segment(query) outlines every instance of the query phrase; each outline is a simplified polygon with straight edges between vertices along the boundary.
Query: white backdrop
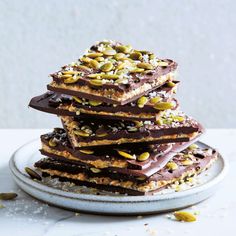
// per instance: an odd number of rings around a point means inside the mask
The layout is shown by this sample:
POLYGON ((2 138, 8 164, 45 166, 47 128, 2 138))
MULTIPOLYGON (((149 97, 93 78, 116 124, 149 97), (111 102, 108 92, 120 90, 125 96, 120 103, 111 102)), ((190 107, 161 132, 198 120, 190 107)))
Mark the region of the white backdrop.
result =
POLYGON ((27 107, 30 98, 45 91, 46 85, 50 81, 48 74, 57 70, 60 66, 76 59, 84 50, 97 40, 105 39, 114 39, 125 43, 129 43, 138 48, 154 50, 160 57, 174 58, 179 64, 179 78, 182 82, 179 90, 178 97, 181 103, 182 109, 199 120, 207 127, 236 128, 236 108, 235 104, 236 98, 235 66, 236 50, 235 42, 236 38, 236 2, 224 0, 195 0, 174 1, 170 0, 89 0, 85 1, 76 0, 54 1, 42 0, 0 0, 0 7, 0 128, 32 128, 53 127, 59 124, 58 119, 54 116, 32 110, 27 107))

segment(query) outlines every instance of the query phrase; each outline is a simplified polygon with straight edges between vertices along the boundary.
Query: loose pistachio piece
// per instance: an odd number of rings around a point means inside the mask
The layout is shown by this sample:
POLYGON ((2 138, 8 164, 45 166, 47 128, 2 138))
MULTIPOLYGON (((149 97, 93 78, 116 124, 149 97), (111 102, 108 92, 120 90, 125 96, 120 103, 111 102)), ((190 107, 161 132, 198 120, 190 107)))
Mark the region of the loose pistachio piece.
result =
POLYGON ((28 175, 33 179, 35 179, 41 181, 42 179, 40 175, 36 172, 30 168, 29 167, 25 167, 25 170, 28 175))
POLYGON ((167 163, 166 167, 170 170, 174 170, 178 169, 178 165, 174 162, 171 161, 167 163))
POLYGON ((168 87, 174 87, 176 84, 174 82, 170 81, 168 81, 167 84, 168 87))
POLYGON ((159 102, 162 98, 157 96, 158 97, 154 97, 150 99, 150 102, 153 104, 155 104, 159 102))
POLYGON ((198 148, 198 145, 194 143, 195 144, 191 144, 188 148, 190 150, 194 150, 198 148))
POLYGON ((78 76, 75 76, 67 78, 64 79, 64 83, 69 84, 75 83, 82 77, 78 76))
POLYGON ((73 96, 73 98, 76 102, 81 103, 83 102, 82 99, 81 99, 77 97, 73 96))
POLYGON ((119 75, 115 74, 103 74, 101 75, 102 79, 115 79, 113 80, 119 79, 119 75))
POLYGON ((148 98, 144 96, 143 96, 138 99, 137 104, 139 108, 143 108, 146 103, 148 102, 148 98))
POLYGON ((89 169, 94 173, 100 173, 102 171, 100 169, 92 167, 92 168, 89 169))
POLYGON ((125 54, 130 52, 132 49, 133 48, 129 45, 125 46, 123 45, 118 45, 120 46, 116 46, 116 49, 118 52, 125 53, 125 54))
POLYGON ((16 193, 10 192, 8 193, 0 193, 0 200, 10 200, 15 199, 18 195, 16 193))
POLYGON ((87 54, 87 57, 92 58, 102 57, 103 55, 104 54, 98 52, 96 53, 91 53, 87 54))
POLYGON ((178 211, 180 212, 174 212, 174 214, 175 218, 179 221, 189 222, 193 222, 197 220, 195 215, 194 215, 191 213, 183 211, 178 211))
POLYGON ((102 86, 103 84, 102 80, 96 79, 92 79, 94 80, 89 80, 89 82, 91 85, 98 86, 102 86))
POLYGON ((88 154, 89 155, 95 153, 93 152, 95 151, 86 149, 82 149, 78 151, 82 152, 80 153, 88 154))
POLYGON ((153 68, 153 66, 151 64, 143 62, 141 62, 137 64, 137 67, 145 69, 152 70, 153 68))
POLYGON ((130 58, 134 60, 138 60, 142 59, 142 54, 140 52, 136 51, 130 54, 130 58))
POLYGON ((89 104, 92 106, 98 106, 102 104, 102 102, 100 101, 93 100, 89 100, 89 104))
POLYGON ((153 107, 158 110, 164 110, 171 109, 175 106, 170 102, 160 102, 156 103, 153 107))
POLYGON ((57 145, 57 144, 52 137, 49 141, 49 146, 52 147, 56 147, 57 145))
POLYGON ((183 161, 181 161, 181 163, 182 165, 187 166, 194 164, 193 163, 193 161, 188 159, 187 159, 183 161))
POLYGON ((113 49, 107 49, 103 51, 103 54, 107 56, 112 56, 116 54, 116 51, 113 49))
POLYGON ((103 74, 101 73, 96 73, 94 74, 90 74, 86 77, 93 78, 100 79, 103 74))
POLYGON ((91 135, 89 133, 81 130, 74 130, 74 134, 78 136, 84 137, 88 137, 91 135))
POLYGON ((117 150, 118 154, 128 159, 134 159, 135 161, 136 157, 135 156, 130 154, 123 151, 118 150, 118 152, 117 150))
POLYGON ((92 60, 91 59, 89 63, 90 67, 91 67, 95 69, 99 69, 100 65, 99 62, 93 59, 92 60))
POLYGON ((150 157, 150 153, 149 152, 145 152, 141 154, 140 154, 138 158, 137 157, 138 161, 145 161, 150 157))
POLYGON ((65 79, 68 78, 72 78, 73 75, 71 74, 65 74, 61 75, 61 78, 65 79))
POLYGON ((114 65, 110 62, 106 62, 108 63, 103 64, 100 69, 104 72, 108 72, 112 70, 113 66, 114 65))
POLYGON ((120 59, 125 57, 125 54, 123 53, 118 53, 114 55, 114 59, 118 61, 119 59, 120 61, 120 59))

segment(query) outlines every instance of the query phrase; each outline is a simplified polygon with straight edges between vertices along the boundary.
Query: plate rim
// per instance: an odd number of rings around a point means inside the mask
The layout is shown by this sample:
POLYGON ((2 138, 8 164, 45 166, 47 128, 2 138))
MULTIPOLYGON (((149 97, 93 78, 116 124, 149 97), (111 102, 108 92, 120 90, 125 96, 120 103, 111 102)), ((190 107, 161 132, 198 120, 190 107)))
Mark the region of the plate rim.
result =
MULTIPOLYGON (((44 192, 48 194, 56 195, 59 197, 67 198, 75 200, 85 201, 100 202, 125 203, 142 203, 160 201, 164 200, 177 199, 184 197, 188 197, 189 196, 203 191, 216 185, 222 181, 226 175, 228 171, 228 164, 226 159, 218 151, 218 158, 220 158, 222 163, 221 169, 217 175, 211 180, 199 186, 178 192, 169 193, 161 194, 146 196, 135 196, 119 195, 115 196, 103 195, 88 194, 84 193, 78 193, 70 192, 59 189, 52 187, 31 179, 18 169, 15 162, 15 159, 18 154, 27 147, 31 146, 35 143, 41 141, 37 138, 29 141, 18 148, 11 156, 9 163, 10 170, 13 176, 19 180, 23 182, 29 186, 39 191, 44 192)), ((196 141, 199 143, 212 148, 212 147, 205 143, 200 141, 196 141)))

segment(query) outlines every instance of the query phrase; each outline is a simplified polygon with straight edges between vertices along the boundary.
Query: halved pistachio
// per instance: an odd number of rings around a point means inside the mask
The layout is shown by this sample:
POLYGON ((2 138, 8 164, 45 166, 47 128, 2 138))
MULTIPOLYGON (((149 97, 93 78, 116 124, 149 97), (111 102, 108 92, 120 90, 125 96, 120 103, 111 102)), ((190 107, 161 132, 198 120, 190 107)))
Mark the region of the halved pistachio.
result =
POLYGON ((139 108, 143 108, 146 103, 148 102, 148 98, 144 96, 143 96, 138 99, 137 104, 139 108))
POLYGON ((114 65, 110 62, 106 62, 108 63, 103 64, 100 69, 104 72, 108 72, 112 70, 113 66, 114 65))
POLYGON ((72 97, 76 102, 81 103, 83 102, 82 99, 74 96, 72 97))
POLYGON ((123 53, 118 53, 114 55, 114 59, 116 60, 120 60, 120 59, 125 57, 125 54, 123 53))
POLYGON ((150 99, 150 102, 153 104, 155 104, 159 102, 162 98, 157 96, 158 97, 154 97, 150 99))
POLYGON ((80 128, 80 129, 85 132, 89 134, 92 134, 93 133, 91 128, 87 125, 85 125, 80 128))
POLYGON ((49 146, 52 147, 56 147, 57 145, 57 144, 52 137, 49 141, 49 146))
POLYGON ((80 130, 74 130, 74 134, 78 136, 85 137, 89 137, 90 135, 90 134, 84 131, 80 130))
POLYGON ((0 193, 0 200, 10 200, 15 199, 18 195, 16 193, 10 192, 8 193, 0 193))
POLYGON ((160 126, 164 124, 163 119, 159 118, 161 119, 159 119, 154 122, 158 125, 160 125, 160 126))
POLYGON ((71 77, 64 79, 64 83, 69 84, 75 83, 82 77, 78 76, 75 76, 71 77))
POLYGON ((116 74, 103 74, 101 75, 102 79, 115 79, 113 80, 119 79, 120 76, 116 74))
POLYGON ((116 54, 116 51, 115 50, 111 48, 112 49, 105 49, 103 52, 104 55, 108 56, 112 56, 116 54))
POLYGON ((152 60, 156 58, 155 54, 149 54, 149 60, 152 60))
POLYGON ((116 50, 119 52, 124 53, 129 53, 132 49, 133 48, 129 45, 124 46, 126 45, 118 45, 120 46, 116 46, 116 50))
POLYGON ((117 79, 115 82, 119 84, 127 84, 128 83, 128 79, 124 77, 120 77, 122 78, 117 79))
POLYGON ((117 150, 118 154, 128 159, 132 159, 134 160, 137 158, 135 156, 120 150, 117 150))
POLYGON ((176 84, 174 82, 170 81, 168 81, 167 84, 168 87, 174 87, 176 84))
POLYGON ((84 149, 80 149, 82 150, 78 150, 82 153, 86 154, 90 155, 88 154, 93 154, 95 152, 92 150, 84 149))
POLYGON ((190 222, 196 221, 197 220, 195 215, 192 214, 192 213, 181 211, 177 212, 174 212, 174 214, 175 218, 179 221, 190 222))
POLYGON ((188 148, 190 150, 194 150, 198 148, 198 145, 194 143, 195 144, 191 144, 188 148))
POLYGON ((90 53, 86 55, 87 57, 92 58, 102 57, 104 55, 101 53, 98 52, 94 53, 90 53))
POLYGON ((174 121, 183 122, 185 119, 185 117, 179 116, 174 116, 173 119, 174 121))
POLYGON ((92 60, 91 59, 89 63, 90 67, 91 67, 95 69, 98 69, 100 66, 99 62, 93 59, 92 60))
POLYGON ((99 137, 104 137, 108 135, 108 133, 104 132, 100 133, 96 133, 96 136, 99 137))
POLYGON ((92 168, 89 169, 94 173, 100 173, 102 171, 100 169, 92 167, 92 168))
POLYGON ((138 60, 142 59, 142 54, 140 52, 136 51, 134 53, 133 51, 130 55, 130 58, 134 60, 138 60))
POLYGON ((25 167, 25 170, 28 175, 33 179, 35 179, 41 181, 42 179, 40 175, 36 172, 30 168, 29 167, 25 167))
POLYGON ((178 165, 174 162, 171 161, 167 163, 166 167, 171 170, 175 170, 178 169, 178 165))
POLYGON ((77 65, 77 68, 83 70, 88 70, 86 71, 90 70, 90 68, 84 65, 77 65))
POLYGON ((149 64, 150 63, 141 62, 137 64, 137 67, 145 69, 152 70, 154 68, 153 65, 149 64))
POLYGON ((146 71, 142 68, 136 68, 134 69, 133 69, 129 72, 132 73, 140 73, 146 71))
POLYGON ((181 161, 181 164, 185 166, 188 166, 193 164, 193 161, 191 160, 188 159, 181 161))
POLYGON ((138 131, 138 128, 134 126, 135 127, 129 127, 128 130, 130 132, 134 132, 138 131))
POLYGON ((168 66, 168 62, 162 61, 157 61, 158 66, 162 66, 163 67, 168 66))
POLYGON ((123 63, 118 64, 116 68, 117 70, 121 70, 125 68, 127 64, 125 62, 121 62, 123 63))
POLYGON ((103 74, 101 73, 94 73, 96 74, 91 74, 87 75, 87 77, 92 78, 101 79, 101 78, 103 74))
POLYGON ((91 59, 91 58, 84 56, 85 57, 81 57, 80 60, 81 61, 87 63, 89 63, 91 59))
POLYGON ((137 161, 145 161, 150 157, 150 153, 149 152, 145 152, 141 154, 140 154, 137 159, 139 160, 137 161))
POLYGON ((71 76, 78 73, 78 71, 62 71, 62 73, 64 76, 67 75, 71 75, 71 76))
POLYGON ((94 106, 98 106, 102 104, 102 102, 100 101, 93 100, 89 100, 89 105, 94 106))
POLYGON ((93 80, 89 80, 89 82, 91 85, 98 86, 102 86, 103 84, 102 80, 96 79, 91 79, 93 80))
POLYGON ((170 102, 160 102, 156 103, 153 107, 158 110, 164 110, 171 109, 175 106, 170 102))
POLYGON ((105 60, 104 57, 97 57, 93 59, 97 61, 100 62, 101 62, 105 60))
POLYGON ((68 78, 72 78, 73 75, 71 74, 64 74, 60 76, 60 77, 64 79, 68 78))

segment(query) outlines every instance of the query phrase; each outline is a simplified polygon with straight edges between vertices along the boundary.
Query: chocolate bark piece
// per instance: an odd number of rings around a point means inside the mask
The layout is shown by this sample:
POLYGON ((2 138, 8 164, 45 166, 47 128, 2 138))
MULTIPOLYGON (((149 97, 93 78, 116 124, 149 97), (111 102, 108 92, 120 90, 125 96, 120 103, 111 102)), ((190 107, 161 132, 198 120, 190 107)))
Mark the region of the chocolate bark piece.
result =
POLYGON ((179 111, 173 111, 167 110, 162 115, 157 122, 147 121, 135 121, 107 120, 104 122, 103 120, 86 118, 86 119, 65 116, 60 118, 67 133, 73 148, 84 148, 94 146, 99 146, 120 144, 127 143, 161 143, 182 142, 189 141, 190 138, 195 137, 197 132, 201 130, 200 124, 198 122, 179 111))
POLYGON ((117 147, 111 148, 109 146, 105 148, 99 148, 97 147, 92 150, 76 150, 72 148, 64 130, 59 128, 57 128, 52 132, 41 136, 42 147, 40 151, 44 155, 53 159, 66 162, 77 165, 83 165, 92 168, 98 168, 107 171, 111 171, 122 174, 142 177, 147 178, 159 170, 174 156, 176 152, 180 152, 192 143, 196 141, 197 137, 186 143, 167 144, 157 145, 145 145, 140 146, 130 145, 128 148, 121 145, 117 147), (119 153, 119 150, 135 158, 133 159, 129 159, 119 153), (145 161, 139 159, 144 153, 149 155, 145 161))
POLYGON ((136 99, 146 93, 163 85, 166 81, 174 79, 174 72, 177 67, 177 63, 169 59, 162 60, 157 58, 153 53, 145 51, 138 51, 129 46, 128 47, 117 42, 109 41, 103 41, 94 45, 77 61, 62 67, 61 70, 51 75, 53 80, 48 86, 48 90, 79 97, 106 102, 107 103, 123 105, 128 103, 136 99))
POLYGON ((211 165, 216 159, 218 154, 215 150, 209 149, 202 149, 198 148, 194 150, 187 149, 175 155, 171 161, 163 168, 141 183, 139 179, 132 178, 128 179, 118 176, 121 178, 114 178, 114 173, 95 172, 77 165, 57 161, 53 159, 43 159, 35 163, 35 167, 42 171, 43 173, 52 177, 60 178, 61 181, 66 181, 73 182, 78 185, 82 185, 99 189, 107 190, 108 191, 125 193, 129 195, 142 195, 153 194, 161 189, 168 187, 172 183, 187 181, 189 177, 192 177, 200 173, 211 166, 211 165), (175 165, 175 169, 171 168, 171 163, 173 167, 173 162, 175 165))
POLYGON ((107 104, 107 103, 95 101, 83 98, 79 98, 68 95, 61 94, 49 91, 39 96, 32 98, 29 104, 29 106, 38 110, 46 112, 63 116, 81 116, 81 117, 90 115, 97 116, 100 118, 111 119, 136 120, 150 120, 155 121, 163 112, 155 108, 155 104, 163 102, 169 102, 173 105, 172 109, 175 110, 178 106, 178 102, 172 98, 176 90, 179 81, 170 81, 159 88, 144 95, 144 105, 140 104, 141 98, 122 106, 122 105, 107 104))

